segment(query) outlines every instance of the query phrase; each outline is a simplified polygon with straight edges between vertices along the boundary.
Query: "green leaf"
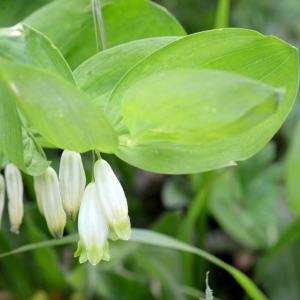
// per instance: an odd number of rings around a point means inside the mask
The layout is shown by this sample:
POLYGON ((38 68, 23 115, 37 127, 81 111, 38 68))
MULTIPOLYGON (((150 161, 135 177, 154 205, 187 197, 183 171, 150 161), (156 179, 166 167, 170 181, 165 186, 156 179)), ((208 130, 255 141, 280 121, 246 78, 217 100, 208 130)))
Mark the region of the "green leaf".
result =
MULTIPOLYGON (((137 252, 137 260, 139 261, 139 265, 153 278, 154 278, 160 282, 162 286, 164 291, 163 296, 164 299, 185 300, 187 299, 180 289, 180 284, 177 277, 182 274, 182 268, 178 268, 178 263, 180 260, 180 256, 175 256, 170 249, 165 249, 162 251, 159 249, 152 249, 149 246, 145 249, 145 245, 142 249, 137 252), (147 248, 150 248, 149 251, 147 248), (174 263, 176 260, 176 264, 174 263)), ((180 253, 174 253, 178 255, 180 253)), ((180 262, 179 266, 181 266, 180 262)))
POLYGON ((135 241, 141 243, 163 247, 175 249, 191 253, 198 255, 220 267, 224 269, 231 274, 244 289, 250 297, 251 297, 255 300, 268 300, 262 293, 247 276, 238 270, 231 266, 214 256, 204 251, 193 246, 175 239, 162 234, 140 229, 133 229, 132 232, 131 241, 135 241))
MULTIPOLYGON (((216 257, 204 251, 186 243, 180 241, 168 236, 158 233, 147 230, 139 229, 132 229, 132 235, 130 241, 151 245, 175 249, 195 254, 200 256, 209 261, 222 268, 231 274, 244 289, 250 297, 254 300, 268 300, 248 277, 240 271, 224 262, 216 257)), ((22 246, 12 251, 6 253, 0 254, 0 258, 14 254, 32 250, 39 248, 78 242, 79 237, 77 233, 64 238, 59 241, 53 240, 27 245, 22 246)))
POLYGON ((256 272, 255 277, 254 279, 256 283, 260 282, 261 278, 262 278, 271 262, 277 257, 276 261, 278 261, 278 254, 282 252, 283 250, 287 248, 293 243, 299 239, 300 233, 299 229, 300 227, 300 218, 298 218, 289 225, 284 231, 281 235, 278 241, 267 253, 260 262, 258 269, 256 272))
POLYGON ((288 153, 286 159, 286 178, 288 197, 289 204, 290 204, 297 214, 300 214, 300 197, 299 193, 300 173, 300 121, 294 131, 291 145, 289 147, 288 153))
MULTIPOLYGON (((73 69, 92 56, 96 53, 96 46, 92 10, 91 1, 87 0, 58 0, 45 6, 25 19, 24 22, 28 24, 47 35, 59 49, 73 69)), ((108 46, 110 48, 114 46, 136 40, 150 37, 169 36, 180 36, 185 35, 185 31, 177 21, 163 8, 149 1, 143 0, 114 0, 112 1, 106 1, 102 5, 102 10, 108 46)))
POLYGON ((4 154, 0 149, 0 173, 1 171, 1 170, 5 168, 5 167, 9 162, 8 158, 4 155, 4 154))
POLYGON ((76 85, 73 75, 68 65, 62 55, 49 39, 42 34, 25 24, 17 24, 16 26, 8 28, 0 28, 0 56, 11 61, 44 69, 76 85))
POLYGON ((300 241, 298 240, 292 245, 284 249, 284 251, 278 255, 277 259, 272 261, 267 270, 263 278, 261 283, 263 287, 269 295, 270 299, 275 300, 289 299, 293 300, 300 299, 300 288, 299 284, 300 280, 300 275, 299 271, 300 267, 299 253, 300 249, 300 241))
POLYGON ((207 272, 206 279, 206 291, 205 293, 206 299, 199 299, 202 300, 213 300, 213 292, 210 288, 208 282, 208 278, 209 272, 207 272))
POLYGON ((135 41, 120 45, 99 53, 86 61, 77 68, 74 72, 74 76, 76 80, 78 87, 83 91, 103 110, 105 106, 110 94, 115 86, 128 70, 141 60, 150 54, 164 46, 180 38, 178 37, 161 37, 157 38, 152 38, 135 41))
POLYGON ((228 142, 208 141, 198 145, 186 145, 182 146, 166 143, 156 144, 154 148, 147 145, 129 148, 121 146, 116 154, 122 159, 135 166, 156 172, 179 174, 180 173, 195 173, 231 165, 236 161, 248 159, 261 149, 272 137, 280 127, 289 113, 294 101, 298 86, 298 63, 297 50, 278 39, 273 37, 265 37, 256 32, 242 29, 223 29, 203 32, 179 39, 151 54, 132 68, 120 81, 113 91, 105 108, 105 113, 119 134, 127 134, 128 130, 123 122, 120 109, 123 101, 123 96, 129 88, 139 81, 166 71, 181 68, 197 69, 206 68, 233 72, 276 87, 282 87, 286 89, 285 98, 274 115, 255 127, 229 140, 232 149, 228 152, 228 142))
POLYGON ((161 197, 162 195, 162 202, 165 208, 168 209, 182 209, 188 206, 189 203, 192 196, 189 190, 186 186, 186 182, 181 178, 178 176, 173 176, 169 178, 163 186, 162 192, 161 197))
POLYGON ((283 175, 283 170, 282 165, 268 162, 270 153, 274 151, 275 156, 274 145, 268 145, 249 160, 241 163, 235 168, 228 172, 214 184, 208 203, 212 214, 223 229, 238 241, 248 246, 256 249, 269 248, 274 245, 277 241, 279 233, 279 224, 281 223, 279 207, 280 200, 283 195, 284 190, 280 185, 283 175), (258 169, 257 173, 254 169, 258 169))
POLYGON ((1 0, 0 21, 0 27, 6 27, 14 25, 19 22, 31 13, 35 11, 37 9, 51 1, 52 0, 18 0, 18 2, 13 1, 9 0, 1 0))
MULTIPOLYGON (((45 71, 22 65, 1 60, 2 66, 0 76, 9 88, 9 93, 6 97, 10 100, 9 96, 10 95, 26 118, 40 133, 44 137, 51 143, 60 148, 78 152, 85 152, 94 149, 104 152, 112 153, 118 148, 118 139, 113 129, 99 108, 88 98, 81 92, 71 84, 45 71)), ((20 124, 15 126, 20 129, 20 124)), ((11 147, 16 146, 12 142, 11 147)))
MULTIPOLYGON (((229 73, 210 70, 173 70, 142 80, 127 90, 123 97, 122 109, 124 121, 132 137, 127 142, 128 147, 134 147, 140 145, 151 144, 154 148, 156 143, 163 142, 168 142, 180 144, 189 144, 193 145, 211 141, 228 139, 227 141, 252 128, 269 117, 276 112, 278 104, 283 97, 282 93, 270 86, 229 73)), ((227 148, 230 149, 230 141, 227 148)))
MULTIPOLYGON (((12 91, 7 82, 2 79, 0 73, 0 129, 1 127, 0 136, 0 148, 4 155, 19 168, 23 171, 31 175, 38 175, 44 172, 51 163, 42 157, 33 140, 28 136, 26 131, 21 128, 21 124, 18 112, 15 104, 13 100, 15 96, 12 91)), ((6 63, 3 59, 2 61, 6 63)), ((3 68, 4 64, 2 64, 3 68)))

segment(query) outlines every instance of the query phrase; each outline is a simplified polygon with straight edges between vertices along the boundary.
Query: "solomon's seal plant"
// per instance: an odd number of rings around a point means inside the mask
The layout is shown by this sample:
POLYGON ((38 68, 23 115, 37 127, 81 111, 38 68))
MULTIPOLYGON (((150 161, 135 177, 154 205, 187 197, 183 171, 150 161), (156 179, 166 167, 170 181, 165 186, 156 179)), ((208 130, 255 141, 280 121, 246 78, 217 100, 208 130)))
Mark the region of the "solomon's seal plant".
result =
MULTIPOLYGON (((255 31, 235 28, 228 28, 206 31, 188 35, 173 16, 152 2, 144 0, 114 0, 103 3, 103 19, 99 3, 83 0, 57 0, 46 5, 13 27, 0 29, 0 150, 9 161, 4 172, 6 184, 11 230, 17 233, 23 217, 23 189, 21 172, 34 177, 34 186, 39 210, 46 220, 50 232, 57 239, 63 238, 67 215, 73 221, 78 213, 79 242, 76 253, 81 263, 89 260, 93 265, 110 258, 107 238, 128 240, 131 236, 131 226, 126 198, 122 187, 109 164, 99 154, 114 155, 131 165, 149 171, 166 174, 185 174, 198 173, 236 165, 240 161, 250 158, 266 145, 282 125, 294 103, 298 86, 298 62, 297 49, 274 36, 265 36, 255 31), (93 159, 92 181, 87 184, 81 154, 90 151, 98 156, 97 162, 93 159), (58 176, 44 152, 45 147, 63 150, 58 176), (99 45, 99 54, 95 45, 94 22, 98 19, 103 46, 99 45)), ((0 176, 0 216, 3 205, 4 183, 0 176)), ((257 295, 252 285, 248 292, 257 295)), ((248 279, 239 279, 242 285, 248 279)), ((6 166, 0 161, 1 169, 6 166)))

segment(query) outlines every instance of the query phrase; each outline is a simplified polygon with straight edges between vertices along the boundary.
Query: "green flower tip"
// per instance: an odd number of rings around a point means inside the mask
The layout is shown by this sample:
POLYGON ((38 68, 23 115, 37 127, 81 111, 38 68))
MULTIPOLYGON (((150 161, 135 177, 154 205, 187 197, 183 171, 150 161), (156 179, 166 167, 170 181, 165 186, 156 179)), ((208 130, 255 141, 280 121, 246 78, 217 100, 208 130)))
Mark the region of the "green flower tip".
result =
POLYGON ((17 223, 12 223, 10 227, 10 230, 12 233, 19 234, 19 225, 21 224, 17 223))
POLYGON ((77 213, 75 212, 66 212, 67 215, 71 221, 75 221, 77 216, 77 213))
POLYGON ((60 240, 63 236, 63 234, 64 228, 60 228, 54 229, 51 228, 51 231, 49 226, 48 225, 49 229, 49 230, 52 235, 56 240, 60 240))
POLYGON ((102 260, 108 261, 110 260, 110 256, 108 240, 107 242, 106 240, 102 247, 97 246, 94 242, 91 248, 87 248, 82 244, 81 239, 78 243, 78 248, 74 255, 74 257, 78 257, 79 255, 79 262, 82 263, 86 262, 88 259, 91 264, 96 265, 102 260))
POLYGON ((124 239, 122 240, 127 240, 130 238, 131 234, 131 225, 129 217, 128 216, 120 220, 119 221, 119 222, 114 223, 113 228, 111 225, 109 229, 110 233, 110 236, 113 241, 118 239, 119 238, 124 239))

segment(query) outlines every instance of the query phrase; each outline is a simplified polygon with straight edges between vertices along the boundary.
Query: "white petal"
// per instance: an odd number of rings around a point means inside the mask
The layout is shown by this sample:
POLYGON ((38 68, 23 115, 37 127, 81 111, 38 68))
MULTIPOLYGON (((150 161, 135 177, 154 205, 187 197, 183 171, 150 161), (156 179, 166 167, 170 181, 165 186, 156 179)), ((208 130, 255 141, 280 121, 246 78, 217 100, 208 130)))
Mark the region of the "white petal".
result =
POLYGON ((100 203, 97 196, 95 183, 93 182, 86 187, 80 209, 79 213, 78 222, 78 226, 80 239, 80 243, 79 248, 82 247, 76 253, 77 255, 81 254, 80 257, 80 262, 84 262, 87 257, 92 264, 96 264, 102 259, 109 259, 110 257, 108 250, 108 241, 107 243, 108 228, 105 217, 102 212, 100 203))
POLYGON ((9 200, 8 205, 9 216, 11 227, 11 231, 15 233, 19 233, 19 227, 22 222, 24 212, 23 203, 23 184, 20 170, 13 164, 11 163, 6 166, 5 171, 5 177, 8 199, 9 200))
POLYGON ((97 192, 102 208, 107 220, 109 226, 110 232, 111 237, 113 240, 119 237, 123 239, 130 239, 130 223, 128 215, 128 210, 127 201, 122 187, 119 181, 110 166, 105 160, 101 159, 96 162, 94 167, 96 187, 97 187, 97 192))
POLYGON ((62 155, 60 165, 59 176, 59 180, 60 192, 64 209, 66 213, 67 213, 71 220, 75 220, 82 200, 83 195, 86 182, 86 178, 80 154, 75 152, 65 150, 62 155))
POLYGON ((63 235, 64 228, 66 224, 66 215, 63 209, 60 195, 59 188, 58 178, 56 172, 50 166, 43 174, 39 176, 41 181, 41 197, 42 209, 44 213, 50 233, 57 239, 60 239, 63 235))

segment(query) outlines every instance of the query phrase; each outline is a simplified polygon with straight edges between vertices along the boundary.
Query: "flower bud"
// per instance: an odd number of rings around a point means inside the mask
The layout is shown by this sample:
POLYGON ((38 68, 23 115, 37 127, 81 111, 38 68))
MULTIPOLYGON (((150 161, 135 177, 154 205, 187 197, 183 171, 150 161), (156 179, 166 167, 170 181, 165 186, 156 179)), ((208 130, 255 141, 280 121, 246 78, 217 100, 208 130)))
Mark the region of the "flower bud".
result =
POLYGON ((102 209, 107 221, 109 228, 111 240, 115 240, 119 237, 122 239, 127 240, 130 238, 131 232, 131 228, 130 221, 128 215, 128 210, 127 201, 122 187, 119 181, 113 172, 109 164, 105 160, 101 159, 95 163, 94 169, 97 192, 101 205, 102 209))
POLYGON ((59 183, 60 191, 63 207, 65 211, 71 220, 75 220, 77 213, 79 210, 83 195, 86 182, 86 178, 80 154, 75 152, 65 150, 62 155, 61 158, 59 173, 59 183))
POLYGON ((3 175, 0 174, 0 230, 1 228, 1 223, 4 206, 5 200, 5 184, 3 175))
POLYGON ((36 197, 38 208, 41 214, 44 216, 43 208, 42 203, 42 199, 41 182, 41 176, 34 176, 34 188, 36 195, 36 197))
POLYGON ((19 169, 12 163, 9 163, 5 169, 5 176, 7 192, 9 203, 8 201, 8 206, 9 216, 11 227, 11 231, 17 234, 19 233, 19 227, 22 222, 24 212, 23 203, 23 185, 21 173, 19 169))
POLYGON ((52 235, 58 240, 62 238, 65 225, 66 225, 66 215, 63 209, 59 189, 59 185, 58 178, 56 173, 52 167, 48 167, 46 171, 38 177, 35 181, 37 187, 37 191, 40 192, 40 199, 38 195, 37 196, 40 200, 41 206, 41 210, 44 215, 45 216, 48 228, 52 235))
POLYGON ((109 246, 107 239, 108 229, 106 221, 104 216, 101 210, 101 206, 97 195, 95 183, 91 182, 86 188, 84 192, 82 203, 79 212, 78 223, 78 227, 80 239, 78 243, 78 248, 74 256, 76 257, 80 255, 79 262, 82 263, 89 259, 91 264, 95 265, 99 263, 101 259, 108 261, 110 259, 109 246))

